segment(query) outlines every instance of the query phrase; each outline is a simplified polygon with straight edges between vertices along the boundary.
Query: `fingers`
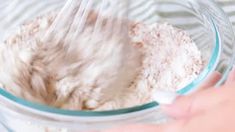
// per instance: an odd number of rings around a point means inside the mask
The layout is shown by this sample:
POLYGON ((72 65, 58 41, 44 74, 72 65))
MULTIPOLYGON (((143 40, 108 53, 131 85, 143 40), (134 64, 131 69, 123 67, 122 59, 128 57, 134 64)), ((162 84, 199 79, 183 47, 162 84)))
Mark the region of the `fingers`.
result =
POLYGON ((230 91, 224 88, 210 88, 212 89, 207 89, 198 93, 191 95, 178 98, 173 104, 169 105, 162 106, 162 109, 165 113, 174 118, 177 119, 187 118, 192 116, 203 112, 213 107, 223 104, 228 98, 228 92, 230 91))
POLYGON ((221 79, 221 74, 219 72, 215 72, 200 86, 199 91, 188 96, 180 97, 178 98, 174 104, 170 105, 166 105, 162 106, 162 110, 170 116, 177 119, 177 118, 181 118, 186 117, 191 115, 193 111, 190 110, 192 106, 191 107, 191 103, 195 100, 198 100, 200 92, 204 92, 202 91, 211 88, 221 79), (189 112, 190 111, 192 112, 189 112))
POLYGON ((191 105, 191 103, 193 99, 194 98, 187 96, 183 97, 181 97, 177 99, 174 103, 169 105, 165 105, 161 106, 162 111, 168 115, 169 116, 175 119, 187 118, 188 117, 191 115, 192 111, 190 111, 191 105))
MULTIPOLYGON (((199 91, 188 96, 180 97, 171 105, 168 105, 162 106, 162 110, 167 114, 172 117, 176 119, 186 118, 194 115, 215 106, 219 104, 228 98, 226 93, 222 94, 223 93, 219 91, 227 91, 220 88, 221 89, 216 89, 210 86, 214 86, 221 77, 221 76, 218 72, 214 72, 209 79, 201 86, 199 91)), ((226 85, 230 83, 235 81, 235 68, 234 68, 229 75, 228 80, 226 83, 226 85)))
MULTIPOLYGON (((217 123, 218 119, 223 119, 224 115, 220 113, 217 109, 218 108, 227 102, 235 102, 234 96, 235 98, 235 67, 229 75, 228 79, 225 85, 218 88, 212 88, 222 76, 218 73, 213 73, 211 77, 200 87, 200 91, 191 95, 187 96, 180 97, 172 104, 163 106, 162 109, 166 113, 172 117, 180 120, 174 121, 165 125, 136 125, 128 126, 110 130, 104 132, 189 132, 187 131, 196 132, 202 130, 211 130, 216 131, 220 127, 212 127, 212 125, 206 125, 212 121, 213 126, 219 126, 217 123), (214 114, 209 111, 212 110, 218 113, 214 114), (210 114, 208 116, 208 110, 210 114), (221 115, 222 117, 218 116, 217 115, 221 115), (232 97, 232 101, 231 100, 232 97)), ((225 113, 227 112, 222 112, 225 113)))
POLYGON ((229 74, 227 79, 225 83, 226 84, 230 83, 235 81, 235 65, 232 70, 229 74))
POLYGON ((222 76, 220 72, 216 71, 212 73, 209 78, 206 79, 204 83, 203 81, 203 84, 200 85, 197 91, 191 94, 192 97, 194 94, 199 94, 199 92, 210 88, 214 88, 212 87, 215 86, 217 82, 221 79, 222 76))
MULTIPOLYGON (((104 132, 205 132, 225 132, 223 131, 230 132, 234 132, 235 130, 235 124, 234 126, 235 118, 231 115, 233 115, 235 106, 234 100, 228 103, 222 105, 224 106, 220 105, 203 113, 201 113, 195 116, 174 121, 168 123, 163 125, 136 125, 128 126, 110 130, 104 132)), ((235 91, 231 88, 227 88, 225 89, 233 90, 234 93, 235 91)), ((235 83, 231 84, 229 85, 231 86, 235 84, 235 83)), ((233 91, 228 91, 229 94, 233 91)), ((224 94, 223 91, 222 94, 224 94)))
MULTIPOLYGON (((182 125, 181 126, 180 132, 226 132, 234 132, 235 130, 234 122, 235 120, 234 116, 233 116, 235 105, 234 101, 228 102, 227 100, 223 105, 215 107, 215 108, 207 110, 207 111, 198 115, 186 119, 180 120, 180 122, 184 121, 184 124, 182 125)), ((178 123, 178 121, 174 122, 177 123, 178 123)))

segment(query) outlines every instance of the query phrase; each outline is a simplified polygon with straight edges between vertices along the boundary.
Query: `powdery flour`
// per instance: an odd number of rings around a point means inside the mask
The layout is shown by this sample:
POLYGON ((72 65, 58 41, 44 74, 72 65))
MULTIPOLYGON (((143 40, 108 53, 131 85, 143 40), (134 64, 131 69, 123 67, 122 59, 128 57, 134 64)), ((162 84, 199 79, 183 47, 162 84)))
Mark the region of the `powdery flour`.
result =
MULTIPOLYGON (((183 87, 196 78, 203 68, 203 64, 200 52, 195 44, 185 32, 170 25, 157 23, 150 25, 140 24, 142 23, 132 24, 129 32, 131 41, 131 44, 119 44, 111 43, 95 45, 85 43, 86 38, 90 34, 89 30, 78 38, 78 43, 74 44, 63 43, 53 44, 53 41, 47 43, 43 43, 36 38, 44 33, 49 27, 54 19, 55 15, 51 14, 31 21, 21 26, 18 32, 12 34, 4 43, 0 45, 0 63, 5 65, 0 65, 0 82, 5 89, 17 96, 22 97, 28 100, 66 109, 77 110, 109 110, 130 107, 147 103, 153 100, 153 94, 159 90, 163 90, 174 91, 183 87)), ((96 38, 102 40, 102 33, 96 38)))

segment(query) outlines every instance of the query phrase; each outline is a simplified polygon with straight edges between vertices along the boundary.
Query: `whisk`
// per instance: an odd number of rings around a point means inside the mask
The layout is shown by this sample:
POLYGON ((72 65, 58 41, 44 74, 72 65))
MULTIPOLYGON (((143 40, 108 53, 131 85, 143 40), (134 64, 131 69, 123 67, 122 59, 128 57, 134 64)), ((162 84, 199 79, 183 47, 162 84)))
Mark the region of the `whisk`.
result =
MULTIPOLYGON (((88 54, 83 55, 82 58, 88 58, 97 52, 102 52, 107 56, 111 56, 113 52, 121 47, 121 50, 125 50, 127 52, 119 52, 121 53, 126 53, 122 55, 124 57, 133 56, 133 51, 129 45, 128 47, 129 39, 129 19, 128 21, 129 13, 129 0, 103 0, 98 3, 94 0, 69 0, 57 16, 49 29, 44 36, 43 41, 53 41, 52 48, 59 45, 63 43, 64 48, 67 48, 67 53, 76 52, 77 47, 78 43, 81 43, 79 47, 83 50, 92 50, 92 52, 87 52, 88 54), (101 51, 97 51, 95 44, 105 48, 98 49, 101 51)), ((106 96, 111 96, 120 90, 123 84, 121 82, 124 80, 119 80, 121 84, 117 85, 111 87, 113 88, 104 89, 104 92, 107 92, 106 96), (111 91, 115 88, 115 93, 111 91)), ((128 67, 129 64, 133 65, 126 61, 125 62, 125 58, 122 58, 123 67, 128 67)), ((166 100, 162 100, 162 96, 160 99, 156 98, 156 101, 162 103, 167 103, 166 100)), ((114 75, 116 76, 123 75, 126 71, 124 70, 114 75)), ((168 99, 169 92, 165 93, 164 91, 160 94, 167 97, 168 99)), ((133 70, 134 66, 129 66, 129 70, 133 70)), ((125 75, 126 79, 127 77, 132 75, 125 75)), ((173 96, 176 94, 171 94, 169 95, 173 96)), ((64 98, 63 102, 67 100, 64 98)))
MULTIPOLYGON (((72 54, 78 54, 79 59, 75 59, 67 65, 77 64, 73 66, 68 66, 68 69, 62 68, 70 72, 60 72, 56 74, 65 73, 77 72, 76 67, 78 70, 80 65, 87 65, 79 74, 84 74, 89 77, 84 82, 95 82, 101 75, 104 79, 110 80, 105 84, 100 84, 104 93, 108 93, 109 94, 104 94, 106 99, 110 98, 124 87, 124 85, 129 85, 123 80, 131 80, 136 76, 129 72, 131 72, 136 69, 139 64, 136 64, 136 61, 131 61, 131 58, 137 58, 136 51, 133 52, 134 48, 129 44, 129 24, 128 17, 129 1, 127 0, 119 1, 121 0, 103 0, 98 2, 95 0, 69 0, 57 16, 52 24, 42 39, 45 43, 52 42, 47 48, 50 47, 50 50, 54 50, 59 47, 66 50, 68 56, 72 54), (117 67, 118 71, 111 70, 112 73, 105 72, 105 68, 114 69, 113 67, 117 67), (109 74, 109 78, 102 76, 104 74, 109 74), (95 71, 97 67, 101 68, 102 70, 95 71), (120 82, 119 84, 113 85, 114 82, 120 82), (111 92, 114 88, 116 93, 111 92), (94 73, 87 73, 90 71, 94 71, 94 73), (96 60, 95 58, 99 58, 101 60, 96 60), (83 54, 79 54, 82 50, 83 54), (105 62, 105 64, 100 64, 105 62), (95 61, 88 61, 93 60, 95 61)), ((61 100, 55 102, 57 107, 65 102, 67 97, 57 97, 61 100)), ((73 77, 80 76, 75 73, 73 73, 73 77)), ((69 75, 58 75, 62 78, 69 75)), ((73 86, 74 89, 79 86, 73 86)))
POLYGON ((101 32, 103 32, 105 36, 102 36, 102 42, 104 42, 113 39, 115 35, 115 37, 119 36, 119 41, 127 41, 128 35, 128 24, 127 17, 128 19, 129 0, 100 0, 98 4, 96 0, 68 0, 63 8, 57 16, 49 30, 46 33, 43 39, 46 40, 53 38, 58 44, 60 41, 64 41, 68 43, 71 43, 77 40, 78 36, 82 35, 86 31, 87 25, 92 27, 90 32, 89 39, 90 43, 95 43, 91 41, 94 40, 95 36, 101 32))

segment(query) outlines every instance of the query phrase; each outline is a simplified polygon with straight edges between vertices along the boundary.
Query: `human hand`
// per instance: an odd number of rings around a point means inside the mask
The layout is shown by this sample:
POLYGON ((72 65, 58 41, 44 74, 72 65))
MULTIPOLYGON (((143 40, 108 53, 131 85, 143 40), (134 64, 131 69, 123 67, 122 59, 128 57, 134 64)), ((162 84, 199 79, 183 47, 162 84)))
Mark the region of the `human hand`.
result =
POLYGON ((166 124, 162 125, 137 125, 125 126, 120 128, 104 131, 107 132, 235 132, 235 125, 233 124, 235 121, 235 69, 233 69, 228 78, 225 84, 218 88, 211 87, 219 80, 220 76, 218 73, 214 73, 212 77, 203 85, 199 91, 191 95, 187 96, 179 97, 174 103, 170 105, 162 106, 162 110, 171 117, 175 119, 175 120, 166 124))

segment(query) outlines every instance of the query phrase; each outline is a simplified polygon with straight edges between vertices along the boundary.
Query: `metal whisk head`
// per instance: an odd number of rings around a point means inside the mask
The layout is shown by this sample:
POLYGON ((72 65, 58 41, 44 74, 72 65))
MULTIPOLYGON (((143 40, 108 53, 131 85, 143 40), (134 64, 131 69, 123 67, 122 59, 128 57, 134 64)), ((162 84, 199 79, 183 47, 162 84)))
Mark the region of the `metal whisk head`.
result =
POLYGON ((63 8, 57 16, 54 21, 52 25, 43 38, 44 40, 53 39, 54 43, 59 43, 62 41, 65 43, 70 44, 76 42, 78 42, 78 38, 81 38, 85 32, 87 39, 87 44, 90 43, 101 42, 105 42, 111 40, 115 38, 117 42, 122 41, 128 41, 128 33, 129 29, 128 18, 128 12, 129 0, 68 0, 63 8), (102 34, 102 36, 96 37, 102 34))
MULTIPOLYGON (((130 83, 122 80, 133 80, 135 77, 135 72, 131 72, 139 66, 139 62, 135 61, 139 56, 129 42, 129 38, 128 5, 129 7, 128 0, 69 0, 54 20, 54 22, 46 33, 43 41, 49 42, 49 50, 64 50, 60 53, 66 54, 65 55, 67 60, 61 60, 64 61, 70 60, 66 64, 67 68, 62 68, 68 71, 65 72, 59 72, 68 74, 72 72, 74 78, 80 74, 86 78, 85 83, 94 82, 98 80, 110 80, 98 85, 100 86, 102 93, 108 92, 104 95, 106 100, 107 99, 112 97, 120 90, 130 83), (111 92, 109 91, 114 91, 115 88, 116 93, 111 92), (115 82, 123 82, 117 84, 115 82), (83 70, 77 71, 82 68, 83 70), (95 71, 91 73, 90 71, 95 71)), ((56 101, 55 106, 58 106, 64 102, 66 102, 66 98, 58 97, 59 101, 56 101)), ((59 79, 68 75, 57 75, 59 79)), ((105 102, 101 98, 98 102, 105 102)))

